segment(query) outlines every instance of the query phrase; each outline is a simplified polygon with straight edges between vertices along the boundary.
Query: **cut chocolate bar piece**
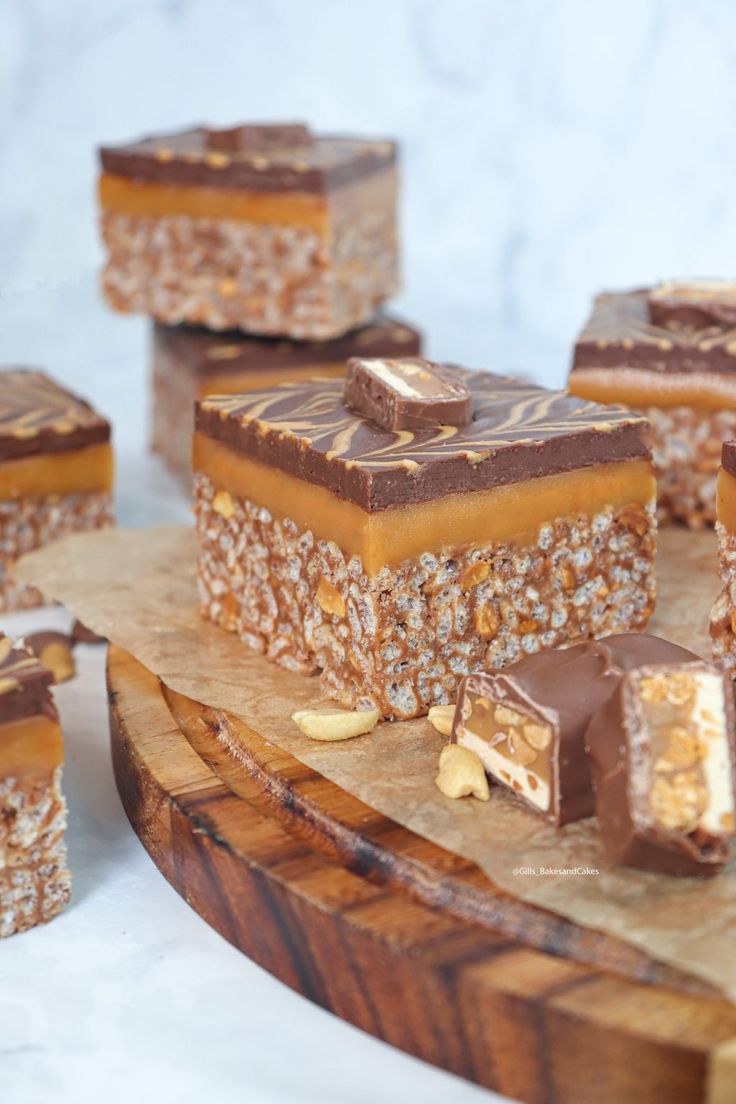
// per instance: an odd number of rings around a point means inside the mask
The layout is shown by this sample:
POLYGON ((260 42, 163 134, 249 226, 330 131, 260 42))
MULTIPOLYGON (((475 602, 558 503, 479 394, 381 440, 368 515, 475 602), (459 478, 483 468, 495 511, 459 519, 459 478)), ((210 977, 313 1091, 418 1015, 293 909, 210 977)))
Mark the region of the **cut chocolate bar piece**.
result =
POLYGON ((645 870, 682 875, 715 874, 728 858, 728 842, 734 831, 734 708, 731 681, 709 663, 695 662, 684 664, 648 665, 628 673, 588 727, 587 742, 599 823, 604 846, 616 861, 645 870))
POLYGON ((697 658, 691 653, 675 644, 647 634, 621 634, 555 651, 526 656, 503 671, 485 671, 467 676, 461 683, 453 724, 452 741, 477 753, 490 777, 507 787, 553 824, 561 825, 593 815, 594 801, 584 735, 594 713, 616 690, 625 671, 647 662, 676 662, 697 658))
POLYGON ((390 359, 386 358, 351 358, 348 362, 344 395, 346 404, 352 409, 386 430, 417 429, 437 424, 463 426, 472 420, 472 399, 470 391, 458 376, 444 366, 421 358, 390 359))
POLYGON ((153 325, 153 447, 190 490, 192 437, 195 400, 213 394, 235 394, 311 378, 344 376, 347 357, 356 356, 392 358, 417 355, 421 350, 421 335, 413 326, 386 314, 378 314, 369 324, 342 337, 323 342, 295 342, 281 339, 252 337, 236 331, 220 334, 188 326, 171 327, 158 324, 153 325))
POLYGON ((387 431, 344 405, 341 381, 309 382, 244 396, 208 398, 198 403, 194 449, 196 523, 199 546, 199 578, 205 615, 294 671, 321 671, 325 691, 347 707, 376 707, 385 718, 413 717, 452 700, 460 678, 474 670, 507 665, 522 655, 608 633, 645 627, 654 599, 654 481, 641 418, 505 378, 455 369, 473 396, 474 419, 464 427, 441 425, 415 430, 387 431))
POLYGON ((679 292, 676 299, 671 284, 656 289, 598 295, 591 315, 577 342, 568 385, 572 394, 599 402, 622 404, 645 415, 651 424, 650 437, 658 483, 659 521, 680 521, 695 529, 715 522, 715 484, 722 440, 736 436, 736 323, 727 321, 727 287, 722 287, 717 301, 721 304, 718 321, 714 317, 716 297, 701 296, 699 313, 683 313, 685 301, 695 302, 694 294, 679 292), (703 313, 706 303, 711 313, 707 318, 703 313))
POLYGON ((49 692, 52 674, 25 649, 13 646, 9 638, 0 634, 0 938, 50 920, 63 908, 70 898, 70 876, 67 869, 64 836, 66 808, 60 787, 63 758, 63 741, 58 715, 49 692))
POLYGON ((397 147, 393 141, 313 135, 303 124, 238 125, 223 130, 201 127, 101 149, 102 176, 100 182, 101 228, 108 255, 102 278, 103 291, 114 310, 145 313, 166 324, 191 323, 217 330, 238 329, 251 333, 320 340, 336 337, 368 322, 378 307, 398 288, 396 208, 397 184, 397 147))
POLYGON ((0 611, 39 605, 44 601, 37 589, 13 582, 11 575, 12 564, 20 555, 76 531, 99 528, 113 523, 112 500, 113 463, 109 423, 78 397, 65 390, 41 372, 25 369, 0 370, 0 611))

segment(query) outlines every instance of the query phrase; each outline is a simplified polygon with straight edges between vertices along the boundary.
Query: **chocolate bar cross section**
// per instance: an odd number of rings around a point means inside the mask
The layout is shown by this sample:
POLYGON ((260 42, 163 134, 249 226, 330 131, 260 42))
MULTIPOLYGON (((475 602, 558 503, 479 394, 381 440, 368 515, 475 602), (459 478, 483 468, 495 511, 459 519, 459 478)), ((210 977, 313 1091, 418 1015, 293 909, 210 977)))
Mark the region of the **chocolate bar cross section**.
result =
POLYGON ((699 327, 718 325, 736 326, 736 281, 709 279, 688 281, 667 281, 652 289, 648 297, 650 320, 655 325, 677 325, 699 327))
POLYGON ((626 671, 649 662, 685 662, 697 659, 694 654, 674 644, 648 634, 617 634, 601 640, 579 644, 570 648, 530 655, 501 671, 489 671, 468 675, 461 684, 453 725, 452 741, 477 753, 489 775, 550 822, 559 826, 594 815, 595 804, 585 740, 586 730, 597 710, 613 695, 626 671))
POLYGON ((384 359, 351 358, 348 362, 344 396, 346 404, 384 429, 395 431, 441 425, 465 425, 471 421, 473 412, 471 392, 458 374, 448 365, 438 364, 422 358, 384 359))
POLYGON ((679 875, 705 875, 717 872, 727 860, 729 838, 734 834, 734 707, 730 678, 705 661, 682 664, 654 664, 629 672, 592 720, 586 737, 596 800, 596 811, 605 848, 615 861, 646 870, 679 875))

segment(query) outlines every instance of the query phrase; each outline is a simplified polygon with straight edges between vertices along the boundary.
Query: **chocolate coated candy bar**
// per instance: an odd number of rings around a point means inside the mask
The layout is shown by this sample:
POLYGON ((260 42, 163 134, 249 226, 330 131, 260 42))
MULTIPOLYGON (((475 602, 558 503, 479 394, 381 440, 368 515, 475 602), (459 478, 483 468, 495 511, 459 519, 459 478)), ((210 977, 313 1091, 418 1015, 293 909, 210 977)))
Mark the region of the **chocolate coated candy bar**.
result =
POLYGON ((502 671, 468 675, 461 685, 453 726, 453 741, 478 753, 488 773, 554 824, 560 825, 594 815, 595 805, 585 744, 586 727, 600 706, 614 693, 626 671, 649 662, 681 662, 697 658, 685 649, 649 634, 622 634, 557 651, 543 652, 526 657, 502 671))
POLYGON ((692 281, 669 281, 656 286, 649 294, 648 300, 650 319, 656 325, 678 324, 699 328, 711 326, 736 326, 736 282, 721 280, 696 280, 692 281))
POLYGON ((347 405, 386 430, 414 429, 442 424, 461 426, 472 420, 472 395, 460 376, 448 366, 434 363, 421 358, 387 359, 352 358, 348 361, 344 397, 347 405))
POLYGON ((730 680, 709 663, 695 662, 683 664, 649 665, 630 672, 592 720, 586 737, 595 793, 597 815, 605 848, 617 862, 647 870, 680 875, 714 874, 728 858, 728 841, 734 830, 734 708, 730 680))

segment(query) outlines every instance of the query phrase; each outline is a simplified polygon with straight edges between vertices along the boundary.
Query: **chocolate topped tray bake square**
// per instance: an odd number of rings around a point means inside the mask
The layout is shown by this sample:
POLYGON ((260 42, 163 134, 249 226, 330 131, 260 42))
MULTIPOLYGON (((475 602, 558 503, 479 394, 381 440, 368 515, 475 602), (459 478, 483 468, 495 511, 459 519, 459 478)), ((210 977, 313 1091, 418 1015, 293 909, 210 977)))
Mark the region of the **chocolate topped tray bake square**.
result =
POLYGON ((381 386, 397 390, 381 425, 346 404, 366 401, 341 381, 313 381, 238 396, 205 398, 197 406, 194 457, 200 584, 206 615, 280 663, 299 671, 321 670, 325 691, 347 705, 375 705, 385 717, 412 717, 453 699, 459 678, 475 669, 503 666, 524 654, 594 636, 645 626, 654 601, 654 480, 641 417, 494 375, 435 365, 419 388, 411 381, 415 363, 398 361, 378 374, 381 386), (414 430, 385 428, 401 402, 403 419, 425 406, 428 391, 442 392, 449 371, 470 396, 464 425, 436 423, 414 430))
POLYGON ((60 787, 63 758, 63 739, 58 716, 49 689, 53 674, 27 650, 0 633, 0 938, 49 920, 64 907, 70 896, 70 881, 63 835, 66 822, 66 808, 60 787))
POLYGON ((396 216, 397 148, 393 141, 316 135, 303 124, 238 125, 227 129, 200 127, 99 150, 102 170, 100 184, 101 226, 108 257, 101 283, 113 309, 146 313, 166 324, 192 323, 218 330, 236 328, 247 332, 319 340, 338 336, 369 321, 378 306, 398 290, 398 269, 396 216))
POLYGON ((715 480, 722 440, 736 433, 736 284, 720 281, 672 282, 650 289, 598 295, 591 315, 577 342, 568 385, 572 394, 600 402, 622 403, 645 414, 651 425, 650 437, 658 483, 660 521, 677 520, 695 528, 715 522, 715 480))
POLYGON ((67 391, 43 373, 26 368, 0 370, 0 611, 42 604, 42 597, 35 589, 14 583, 9 573, 13 562, 22 554, 73 532, 112 524, 113 463, 109 423, 80 398, 67 391))
POLYGON ((353 356, 378 357, 416 356, 421 350, 421 335, 414 327, 385 313, 379 313, 367 325, 338 338, 321 342, 296 342, 285 339, 252 337, 237 331, 214 333, 205 329, 186 326, 171 327, 153 323, 153 447, 187 485, 191 486, 191 457, 194 404, 197 399, 212 394, 232 394, 315 377, 342 376, 345 372, 346 358, 353 356))

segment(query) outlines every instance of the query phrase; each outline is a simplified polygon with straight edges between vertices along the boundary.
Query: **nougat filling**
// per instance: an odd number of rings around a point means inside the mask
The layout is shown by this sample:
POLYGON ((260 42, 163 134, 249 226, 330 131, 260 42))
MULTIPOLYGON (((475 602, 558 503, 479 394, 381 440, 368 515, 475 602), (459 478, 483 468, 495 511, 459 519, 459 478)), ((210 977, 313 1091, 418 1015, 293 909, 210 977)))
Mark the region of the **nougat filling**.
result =
POLYGON ((457 743, 477 753, 489 775, 521 796, 545 813, 551 809, 554 769, 553 756, 554 732, 551 722, 536 711, 527 710, 522 703, 490 700, 487 696, 468 693, 464 703, 464 716, 457 730, 457 743))
POLYGON ((26 774, 51 771, 63 763, 63 739, 60 724, 42 713, 0 724, 0 779, 26 774))
POLYGON ((728 723, 724 699, 724 679, 715 671, 662 671, 645 670, 635 675, 641 730, 637 748, 632 750, 631 772, 633 789, 640 791, 637 807, 643 817, 659 829, 693 834, 699 832, 712 836, 728 834, 734 831, 734 794, 728 723))
POLYGON ((99 444, 62 452, 51 452, 0 461, 0 500, 13 497, 28 496, 65 495, 74 493, 109 492, 113 486, 114 468, 113 452, 110 444, 99 444))
POLYGON ((723 373, 660 372, 622 367, 616 368, 579 368, 571 373, 568 382, 568 391, 577 397, 605 404, 618 403, 637 409, 648 406, 667 407, 686 406, 703 410, 719 410, 736 409, 736 379, 723 373))
POLYGON ((268 510, 275 518, 289 518, 299 529, 312 532, 317 539, 335 542, 346 554, 360 556, 365 570, 371 574, 427 552, 448 548, 514 541, 522 545, 536 541, 541 526, 557 518, 590 516, 605 509, 631 507, 641 518, 644 532, 648 524, 643 512, 654 499, 655 483, 650 463, 645 460, 618 461, 474 492, 449 494, 431 501, 369 512, 324 488, 250 458, 199 432, 194 435, 193 470, 207 476, 220 493, 247 500, 268 510))

